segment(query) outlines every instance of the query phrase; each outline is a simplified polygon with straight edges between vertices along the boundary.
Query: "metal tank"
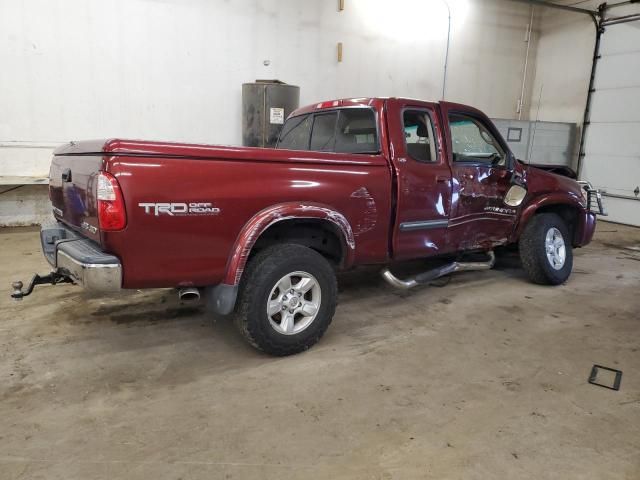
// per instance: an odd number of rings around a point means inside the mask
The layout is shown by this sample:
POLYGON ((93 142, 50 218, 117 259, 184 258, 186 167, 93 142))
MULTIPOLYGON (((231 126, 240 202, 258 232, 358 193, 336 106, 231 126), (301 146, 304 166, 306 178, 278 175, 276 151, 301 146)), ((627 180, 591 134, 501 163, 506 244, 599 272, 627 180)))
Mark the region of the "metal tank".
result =
POLYGON ((286 117, 299 106, 300 87, 287 84, 278 80, 257 80, 253 83, 246 83, 242 85, 242 134, 244 146, 274 148, 286 117))

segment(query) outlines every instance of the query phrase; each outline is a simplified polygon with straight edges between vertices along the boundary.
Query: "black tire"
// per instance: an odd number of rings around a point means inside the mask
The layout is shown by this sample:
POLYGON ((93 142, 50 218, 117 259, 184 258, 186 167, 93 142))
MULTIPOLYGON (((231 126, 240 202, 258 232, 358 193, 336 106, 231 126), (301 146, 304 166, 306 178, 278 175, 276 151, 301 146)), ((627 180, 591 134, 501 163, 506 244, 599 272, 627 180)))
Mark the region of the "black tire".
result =
POLYGON ((252 346, 270 355, 283 356, 299 353, 306 350, 318 342, 332 321, 337 302, 337 285, 335 273, 330 263, 321 255, 312 249, 296 244, 279 244, 266 248, 251 259, 242 277, 235 314, 235 323, 241 333, 252 346), (309 325, 298 333, 282 334, 273 326, 267 311, 267 305, 272 292, 279 280, 293 272, 306 272, 314 277, 320 290, 321 299, 315 316, 309 325))
POLYGON ((553 213, 542 213, 534 216, 526 226, 519 240, 519 248, 522 265, 532 282, 545 285, 556 285, 564 283, 569 277, 572 270, 573 258, 570 231, 565 222, 561 217, 553 213), (555 268, 547 256, 545 244, 548 232, 553 229, 558 230, 561 234, 564 245, 565 257, 561 268, 555 268))

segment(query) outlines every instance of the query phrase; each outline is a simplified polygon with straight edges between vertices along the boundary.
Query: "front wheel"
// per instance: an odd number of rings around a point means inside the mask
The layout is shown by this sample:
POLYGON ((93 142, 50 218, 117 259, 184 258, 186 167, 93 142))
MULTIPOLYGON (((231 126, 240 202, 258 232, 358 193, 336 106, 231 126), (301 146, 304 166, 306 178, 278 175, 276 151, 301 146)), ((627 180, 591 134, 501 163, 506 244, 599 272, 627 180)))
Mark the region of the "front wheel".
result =
POLYGON ((332 321, 337 301, 337 285, 333 268, 325 258, 312 249, 297 244, 280 244, 269 247, 252 258, 244 273, 240 288, 240 295, 235 321, 240 331, 250 344, 260 350, 273 355, 283 356, 298 353, 311 347, 320 339, 332 321))
POLYGON ((542 213, 534 216, 526 226, 519 241, 519 247, 522 264, 529 277, 534 283, 552 285, 557 285, 565 282, 571 274, 573 260, 571 239, 567 225, 561 217, 553 213, 542 213))

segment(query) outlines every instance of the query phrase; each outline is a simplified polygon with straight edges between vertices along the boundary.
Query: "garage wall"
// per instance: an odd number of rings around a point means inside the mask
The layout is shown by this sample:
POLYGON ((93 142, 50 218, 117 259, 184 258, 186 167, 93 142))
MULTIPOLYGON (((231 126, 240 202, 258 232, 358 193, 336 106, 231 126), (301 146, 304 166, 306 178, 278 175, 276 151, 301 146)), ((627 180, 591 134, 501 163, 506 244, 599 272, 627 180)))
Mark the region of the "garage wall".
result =
MULTIPOLYGON (((528 116, 534 121, 537 117, 541 121, 574 123, 578 125, 569 165, 575 169, 578 163, 579 141, 588 89, 595 37, 595 28, 591 18, 585 15, 548 8, 536 8, 535 30, 537 37, 535 57, 532 64, 534 78, 531 86, 528 116)), ((597 8, 584 1, 577 6, 590 9, 597 8)))
MULTIPOLYGON (((640 185, 640 151, 637 140, 640 136, 640 81, 640 22, 607 26, 602 38, 591 109, 591 123, 586 132, 585 156, 582 162, 581 178, 588 180, 612 196, 605 197, 605 204, 610 215, 609 220, 640 226, 640 201, 627 197, 635 197, 634 189, 640 185)), ((576 122, 581 130, 586 102, 595 37, 595 28, 590 18, 584 15, 548 9, 537 16, 537 29, 539 36, 536 53, 534 77, 531 94, 530 117, 535 119, 538 106, 538 98, 541 87, 540 120, 576 122)), ((640 13, 640 5, 628 5, 607 10, 607 18, 640 13)), ((576 5, 583 8, 596 9, 599 1, 587 1, 576 5)), ((578 149, 576 144, 572 165, 577 166, 578 149)))
MULTIPOLYGON (((25 0, 0 0, 0 55, 4 71, 0 79, 0 149, 1 175, 45 174, 51 146, 72 139, 114 137, 150 138, 228 144, 240 144, 241 84, 259 78, 277 78, 301 86, 301 104, 342 96, 397 95, 439 99, 441 92, 447 29, 447 8, 443 1, 402 0, 397 2, 377 0, 347 0, 345 10, 339 14, 336 0, 241 0, 232 2, 217 0, 25 0), (336 42, 344 43, 344 62, 336 62, 336 42)), ((493 116, 507 118, 514 116, 523 67, 529 7, 502 0, 449 0, 453 20, 447 98, 477 105, 493 116)))
MULTIPOLYGON (((595 28, 591 19, 586 15, 549 8, 536 8, 536 23, 535 21, 537 37, 536 51, 533 63, 534 80, 531 89, 530 118, 535 119, 539 109, 539 120, 559 122, 582 123, 588 89, 595 37, 595 28)), ((582 8, 596 8, 586 3, 577 5, 582 8)))

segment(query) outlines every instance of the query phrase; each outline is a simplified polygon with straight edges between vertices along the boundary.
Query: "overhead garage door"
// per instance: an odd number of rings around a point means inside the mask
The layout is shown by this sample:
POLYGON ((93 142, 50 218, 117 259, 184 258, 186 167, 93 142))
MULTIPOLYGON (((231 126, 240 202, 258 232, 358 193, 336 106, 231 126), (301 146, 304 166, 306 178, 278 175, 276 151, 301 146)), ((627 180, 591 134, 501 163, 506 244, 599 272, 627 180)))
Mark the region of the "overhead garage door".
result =
POLYGON ((590 120, 586 133, 583 164, 581 176, 606 192, 605 205, 609 213, 609 219, 616 222, 640 226, 640 21, 607 26, 601 40, 600 57, 597 65, 590 120))

